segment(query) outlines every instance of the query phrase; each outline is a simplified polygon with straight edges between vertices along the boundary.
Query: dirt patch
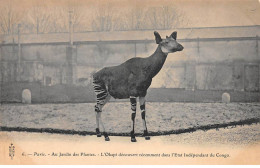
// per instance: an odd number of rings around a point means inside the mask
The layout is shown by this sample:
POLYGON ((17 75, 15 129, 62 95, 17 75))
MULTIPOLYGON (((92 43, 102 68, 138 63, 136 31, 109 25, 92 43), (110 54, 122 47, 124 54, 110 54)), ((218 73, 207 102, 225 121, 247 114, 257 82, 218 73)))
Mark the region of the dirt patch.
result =
MULTIPOLYGON (((245 124, 258 123, 260 118, 260 103, 232 103, 228 104, 216 103, 164 103, 152 102, 146 104, 147 114, 147 125, 150 132, 155 135, 161 135, 188 132, 192 132, 196 130, 205 130, 213 128, 220 128, 235 125, 241 125, 245 124)), ((58 133, 67 130, 67 133, 72 134, 93 134, 96 127, 95 122, 94 103, 84 103, 80 104, 41 104, 35 105, 7 104, 0 106, 0 127, 8 129, 13 129, 25 131, 29 128, 35 132, 54 132, 58 133)), ((131 116, 130 103, 126 102, 117 102, 106 105, 102 113, 104 122, 108 132, 117 135, 128 135, 131 130, 131 116)), ((136 132, 140 134, 142 131, 142 122, 140 112, 138 109, 136 120, 136 132)))

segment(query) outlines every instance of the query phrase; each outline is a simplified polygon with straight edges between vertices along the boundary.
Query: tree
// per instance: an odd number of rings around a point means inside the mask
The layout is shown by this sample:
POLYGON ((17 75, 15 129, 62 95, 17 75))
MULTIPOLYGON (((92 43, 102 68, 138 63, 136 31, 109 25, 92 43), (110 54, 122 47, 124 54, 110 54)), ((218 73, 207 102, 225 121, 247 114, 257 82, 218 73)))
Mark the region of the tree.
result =
POLYGON ((140 7, 136 6, 131 10, 131 29, 138 30, 142 29, 144 28, 146 23, 145 18, 145 8, 140 7))
POLYGON ((29 10, 27 20, 27 25, 31 25, 31 28, 34 29, 30 31, 32 32, 41 33, 45 33, 49 31, 51 24, 50 26, 50 21, 52 16, 51 15, 50 9, 46 6, 45 5, 43 6, 38 4, 34 6, 33 6, 31 10, 29 10))
POLYGON ((23 16, 23 12, 14 8, 12 0, 8 0, 6 5, 2 5, 0 8, 0 30, 2 34, 12 34, 17 33, 17 26, 21 20, 23 16))
POLYGON ((183 26, 185 24, 184 21, 184 15, 176 8, 172 6, 164 6, 160 7, 150 7, 146 13, 146 17, 148 18, 149 22, 148 26, 151 28, 156 29, 170 29, 183 26))
POLYGON ((141 6, 135 6, 129 9, 124 9, 121 11, 117 10, 117 12, 114 16, 113 23, 113 30, 117 31, 118 29, 119 31, 126 30, 140 30, 144 28, 146 24, 145 14, 146 10, 147 9, 141 6))
POLYGON ((113 13, 111 7, 112 7, 109 3, 105 3, 98 6, 96 10, 95 15, 92 22, 92 30, 95 31, 108 31, 112 30, 113 17, 113 13))
POLYGON ((81 21, 82 23, 83 17, 83 11, 78 4, 73 1, 68 1, 67 5, 61 6, 49 6, 44 2, 40 1, 36 1, 36 2, 33 7, 29 10, 26 20, 24 22, 24 27, 27 27, 31 33, 33 32, 38 34, 39 33, 60 32, 68 32, 69 30, 69 11, 71 11, 71 18, 72 26, 73 24, 75 29, 76 28, 80 29, 82 26, 81 21))

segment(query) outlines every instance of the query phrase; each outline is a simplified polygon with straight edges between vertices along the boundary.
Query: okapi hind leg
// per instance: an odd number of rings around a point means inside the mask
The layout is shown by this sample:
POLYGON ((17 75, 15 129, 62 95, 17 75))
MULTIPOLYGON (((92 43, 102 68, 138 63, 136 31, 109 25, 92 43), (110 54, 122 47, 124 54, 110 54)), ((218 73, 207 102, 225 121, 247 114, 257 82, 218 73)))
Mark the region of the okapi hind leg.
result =
POLYGON ((130 134, 131 134, 131 142, 135 142, 137 141, 135 135, 134 128, 135 124, 136 110, 136 97, 134 97, 130 96, 130 100, 132 113, 131 115, 132 125, 132 130, 130 134))
POLYGON ((96 131, 97 137, 101 137, 101 133, 99 128, 99 124, 101 124, 103 131, 104 136, 106 141, 108 141, 110 140, 107 133, 106 133, 104 125, 102 121, 101 116, 102 109, 109 100, 110 100, 111 96, 108 92, 105 85, 102 83, 100 83, 93 81, 93 85, 96 96, 96 98, 97 104, 95 105, 96 119, 96 131))
POLYGON ((105 138, 105 141, 110 141, 110 139, 105 129, 104 125, 102 121, 101 114, 101 112, 99 112, 97 113, 98 117, 98 118, 103 130, 103 134, 105 138))
POLYGON ((149 138, 148 133, 145 117, 146 113, 145 108, 145 97, 139 97, 140 108, 141 110, 141 114, 143 125, 144 132, 143 136, 144 136, 146 140, 150 140, 150 136, 149 138))
POLYGON ((109 141, 110 140, 107 133, 106 133, 104 125, 102 121, 101 115, 102 111, 102 109, 109 100, 110 100, 111 96, 112 95, 108 94, 107 95, 103 100, 98 102, 95 106, 96 118, 96 127, 97 125, 96 131, 97 137, 101 137, 101 133, 99 128, 99 124, 101 124, 103 130, 103 134, 105 138, 106 141, 109 141))
MULTIPOLYGON (((101 133, 99 127, 99 114, 97 114, 101 112, 97 112, 95 109, 96 113, 96 133, 97 137, 101 137, 101 133)), ((96 105, 95 108, 96 110, 96 105)))

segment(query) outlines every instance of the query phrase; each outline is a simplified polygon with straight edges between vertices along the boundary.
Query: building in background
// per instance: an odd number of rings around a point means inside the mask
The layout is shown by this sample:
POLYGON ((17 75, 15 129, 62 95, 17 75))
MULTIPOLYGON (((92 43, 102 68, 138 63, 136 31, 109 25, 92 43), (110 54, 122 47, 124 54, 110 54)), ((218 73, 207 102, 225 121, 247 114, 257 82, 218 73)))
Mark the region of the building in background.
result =
POLYGON ((221 94, 228 91, 231 95, 231 101, 259 101, 260 62, 259 49, 259 33, 260 35, 258 1, 251 0, 247 1, 220 1, 216 2, 209 0, 194 2, 188 0, 180 1, 168 1, 160 2, 155 0, 141 3, 137 1, 124 1, 124 3, 93 1, 84 2, 78 1, 68 1, 61 3, 54 0, 44 1, 35 1, 35 3, 20 3, 23 7, 17 5, 15 0, 0 2, 7 5, 1 6, 0 28, 1 36, 0 60, 1 102, 22 102, 22 90, 31 89, 32 103, 61 102, 91 102, 95 100, 91 84, 91 74, 103 67, 117 65, 133 57, 146 57, 152 54, 156 48, 153 31, 157 30, 163 37, 171 34, 173 30, 178 30, 178 38, 185 48, 183 52, 173 54, 169 54, 164 67, 154 79, 148 94, 148 101, 161 101, 210 102, 221 101, 221 94))

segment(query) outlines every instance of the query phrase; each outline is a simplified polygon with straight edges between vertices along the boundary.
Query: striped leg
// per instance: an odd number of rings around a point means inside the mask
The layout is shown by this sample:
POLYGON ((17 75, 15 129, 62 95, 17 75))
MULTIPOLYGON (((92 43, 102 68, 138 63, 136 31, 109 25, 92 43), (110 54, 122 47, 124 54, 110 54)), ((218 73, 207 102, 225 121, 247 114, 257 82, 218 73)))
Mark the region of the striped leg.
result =
POLYGON ((136 113, 136 97, 134 97, 130 96, 131 108, 132 112, 131 117, 132 121, 132 125, 131 138, 131 142, 136 142, 136 140, 134 130, 135 121, 136 113))
POLYGON ((106 141, 109 141, 110 140, 107 133, 106 132, 102 119, 101 120, 101 115, 102 109, 106 103, 110 100, 111 97, 108 93, 108 95, 103 102, 102 105, 100 104, 95 105, 96 119, 96 131, 97 137, 101 137, 101 134, 99 125, 100 123, 103 130, 103 133, 106 141))
POLYGON ((146 111, 145 110, 145 97, 139 97, 140 108, 141 110, 141 114, 143 125, 144 132, 143 136, 144 136, 146 140, 150 140, 150 137, 148 136, 148 132, 146 124, 145 115, 146 111))
POLYGON ((99 113, 101 112, 97 112, 95 109, 96 113, 96 133, 97 137, 101 137, 101 135, 99 127, 99 113))
MULTIPOLYGON (((101 112, 97 112, 97 116, 99 121, 101 125, 103 130, 103 134, 105 138, 105 141, 110 141, 110 139, 107 133, 106 132, 104 125, 102 121, 101 114, 101 112)), ((99 129, 99 128, 98 127, 98 129, 99 129)), ((98 137, 98 134, 97 135, 98 137)), ((101 135, 100 134, 100 136, 101 136, 101 135)))
POLYGON ((96 124, 97 128, 96 129, 97 137, 101 137, 100 129, 99 128, 99 124, 101 124, 103 130, 103 134, 105 138, 106 141, 108 141, 110 140, 107 133, 106 132, 104 125, 102 121, 101 116, 102 109, 106 103, 110 100, 111 96, 108 93, 104 84, 100 82, 99 83, 94 81, 93 80, 93 85, 96 96, 96 98, 97 104, 95 105, 96 119, 96 124))

